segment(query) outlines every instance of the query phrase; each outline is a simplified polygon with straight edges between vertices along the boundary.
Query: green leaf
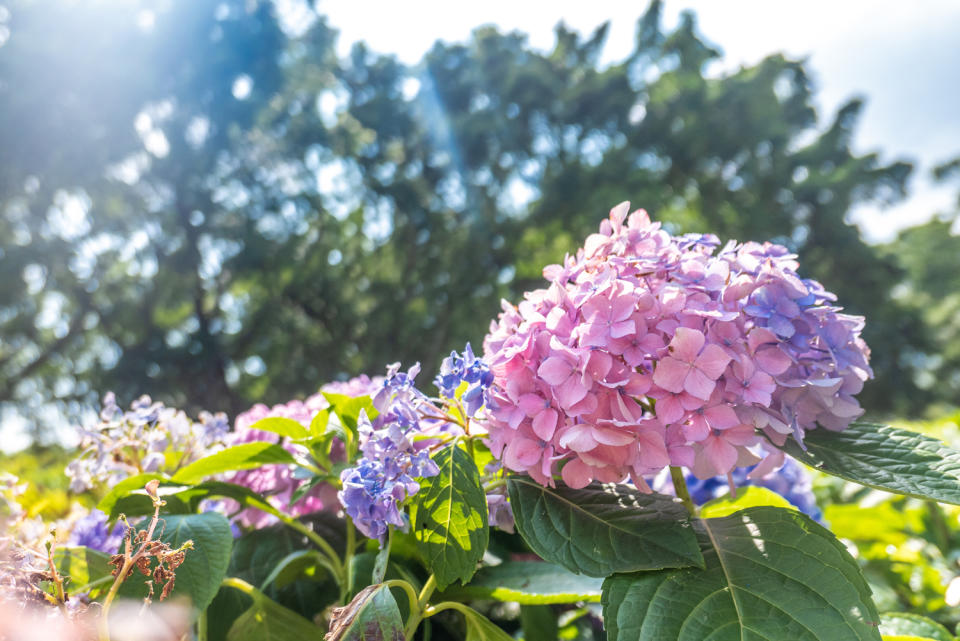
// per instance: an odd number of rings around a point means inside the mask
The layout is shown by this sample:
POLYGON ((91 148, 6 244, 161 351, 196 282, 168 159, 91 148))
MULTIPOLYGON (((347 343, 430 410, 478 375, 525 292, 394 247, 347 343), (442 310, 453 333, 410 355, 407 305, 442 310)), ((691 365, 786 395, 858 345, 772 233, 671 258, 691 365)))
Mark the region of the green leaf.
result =
POLYGON ((329 422, 330 414, 329 410, 323 409, 318 412, 312 419, 310 423, 309 430, 310 435, 316 437, 323 435, 329 422))
POLYGON ((937 641, 936 639, 932 639, 928 637, 922 637, 911 635, 882 635, 882 641, 937 641))
POLYGON ((880 631, 884 638, 899 636, 912 636, 935 641, 956 641, 955 637, 943 626, 935 621, 920 615, 911 613, 890 612, 881 615, 880 631))
POLYGON ((960 452, 948 447, 936 439, 910 431, 885 425, 855 422, 842 432, 818 429, 808 432, 804 438, 805 452, 794 439, 789 439, 781 449, 802 462, 819 470, 862 485, 900 494, 960 505, 960 452))
POLYGON ((324 635, 321 629, 305 618, 293 611, 260 594, 255 593, 253 605, 237 618, 226 635, 230 641, 323 641, 324 635))
POLYGON ((260 587, 263 592, 272 584, 276 583, 277 588, 285 587, 307 572, 321 568, 332 577, 333 572, 328 559, 315 550, 297 550, 290 553, 279 562, 265 579, 260 587))
POLYGON ((573 573, 556 564, 538 561, 507 561, 499 565, 480 568, 468 585, 449 589, 445 594, 445 598, 490 599, 506 602, 515 602, 525 605, 581 602, 579 601, 600 602, 602 579, 573 573))
POLYGON ((365 411, 369 419, 372 420, 379 414, 373 405, 372 399, 368 396, 353 397, 339 394, 328 393, 324 392, 323 395, 331 405, 331 408, 338 417, 343 425, 350 430, 355 433, 357 428, 357 422, 361 410, 365 411))
MULTIPOLYGON (((310 619, 336 600, 339 593, 335 580, 322 568, 321 555, 317 555, 316 548, 301 534, 282 524, 278 524, 245 533, 235 541, 228 576, 240 578, 256 586, 260 586, 265 595, 280 604, 310 619)), ((343 535, 335 536, 317 523, 315 530, 337 549, 343 535)))
POLYGON ((471 609, 465 616, 466 624, 466 641, 514 641, 513 638, 502 629, 478 612, 471 609))
POLYGON ((658 494, 645 494, 625 485, 602 485, 595 483, 583 489, 574 489, 566 487, 544 488, 528 477, 515 476, 508 479, 508 488, 517 528, 529 546, 545 560, 560 564, 573 572, 595 577, 604 577, 613 573, 704 565, 704 561, 685 508, 673 498, 658 494))
MULTIPOLYGON (((193 550, 187 550, 184 562, 176 571, 175 586, 170 598, 181 596, 189 597, 198 612, 206 609, 216 594, 225 575, 230 561, 233 539, 229 523, 223 515, 213 512, 200 514, 182 515, 163 517, 157 527, 160 535, 153 538, 167 542, 174 550, 190 539, 193 543, 193 550)), ((125 597, 141 599, 148 593, 141 574, 135 572, 123 584, 121 592, 125 597)), ((138 530, 145 530, 149 524, 146 520, 136 526, 138 530)), ((155 586, 155 594, 159 595, 159 586, 155 586)))
POLYGON ((244 592, 221 585, 220 589, 207 610, 207 641, 229 641, 228 637, 229 631, 235 621, 254 604, 252 598, 244 592))
POLYGON ((345 607, 334 611, 326 641, 404 641, 404 626, 395 599, 388 588, 381 584, 369 586, 358 593, 354 599, 345 607))
POLYGON ((207 477, 226 472, 256 468, 266 464, 296 464, 296 459, 279 444, 261 441, 237 445, 200 459, 179 470, 171 479, 176 482, 191 484, 200 482, 207 477))
POLYGON ((107 591, 114 581, 112 574, 112 568, 109 564, 109 556, 97 550, 85 547, 57 547, 54 551, 54 562, 59 573, 68 580, 66 587, 67 593, 72 595, 89 592, 92 599, 96 599, 107 591))
POLYGON ((723 517, 749 507, 770 506, 788 509, 796 509, 790 502, 780 495, 766 488, 754 486, 745 486, 737 489, 737 497, 732 499, 729 495, 710 500, 700 508, 700 517, 705 518, 714 518, 723 517))
POLYGON ((870 597, 870 591, 854 559, 830 532, 799 512, 770 507, 752 507, 729 516, 699 521, 696 525, 704 545, 705 569, 690 568, 610 576, 603 584, 604 619, 609 641, 842 641, 879 640, 879 617, 870 597))
POLYGON ((274 433, 284 437, 288 437, 292 439, 299 439, 308 437, 310 433, 301 423, 293 419, 282 417, 266 417, 252 424, 250 428, 274 433))
MULTIPOLYGON (((96 507, 108 515, 112 519, 116 517, 115 510, 115 506, 120 499, 129 495, 134 491, 143 490, 148 481, 154 480, 169 481, 163 475, 151 473, 146 473, 129 477, 118 482, 100 501, 96 507)), ((150 512, 153 512, 152 501, 150 501, 150 512)), ((144 492, 143 496, 149 499, 144 492)))
POLYGON ((557 641, 558 635, 558 628, 557 617, 552 608, 546 605, 526 605, 521 607, 520 612, 521 628, 523 632, 524 641, 557 641))
POLYGON ((488 514, 485 494, 481 486, 479 472, 471 457, 460 447, 453 445, 437 451, 433 458, 440 470, 439 475, 423 480, 410 513, 418 548, 425 559, 429 570, 435 575, 438 588, 442 590, 459 578, 464 584, 472 577, 486 550, 489 540, 488 514))

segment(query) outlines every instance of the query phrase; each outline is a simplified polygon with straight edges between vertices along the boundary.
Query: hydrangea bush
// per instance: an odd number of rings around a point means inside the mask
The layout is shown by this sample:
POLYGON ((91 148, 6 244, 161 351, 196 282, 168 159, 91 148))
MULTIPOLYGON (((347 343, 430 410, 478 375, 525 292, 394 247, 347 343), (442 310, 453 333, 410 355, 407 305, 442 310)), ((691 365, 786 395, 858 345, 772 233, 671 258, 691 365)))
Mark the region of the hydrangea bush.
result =
POLYGON ((389 365, 384 376, 324 385, 316 395, 272 407, 258 404, 229 423, 223 414, 202 413, 196 420, 143 396, 123 412, 112 394, 105 397, 99 424, 83 429, 84 441, 67 471, 74 489, 97 503, 57 524, 40 523, 19 505, 17 479, 0 477, 0 600, 5 613, 46 608, 53 620, 76 624, 77 638, 126 639, 118 604, 133 599, 155 610, 164 599, 186 606, 186 625, 198 639, 490 639, 608 638, 614 641, 954 638, 921 617, 878 613, 862 571, 845 546, 826 528, 810 489, 807 466, 875 489, 960 505, 960 454, 934 439, 890 426, 863 423, 856 395, 871 375, 862 318, 843 314, 833 294, 800 274, 796 257, 777 244, 722 242, 712 235, 674 235, 622 203, 573 256, 544 269, 545 285, 515 304, 506 301, 477 355, 470 345, 444 359, 432 388, 418 379, 419 366, 389 365))

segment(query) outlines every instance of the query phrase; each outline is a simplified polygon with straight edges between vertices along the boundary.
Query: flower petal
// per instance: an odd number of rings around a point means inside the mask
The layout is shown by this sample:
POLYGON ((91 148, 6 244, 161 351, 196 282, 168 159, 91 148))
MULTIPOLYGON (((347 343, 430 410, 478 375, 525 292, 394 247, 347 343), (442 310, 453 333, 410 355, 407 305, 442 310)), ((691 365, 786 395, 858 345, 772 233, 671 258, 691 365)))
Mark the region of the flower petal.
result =
POLYGON ((559 416, 555 409, 550 408, 540 412, 533 418, 532 425, 533 430, 537 436, 546 441, 551 440, 556 429, 559 416))
POLYGON ((710 378, 700 370, 696 368, 692 368, 689 373, 684 382, 684 390, 694 397, 704 400, 709 399, 716 385, 714 380, 710 378))
POLYGON ((695 360, 695 366, 702 371, 709 377, 714 380, 721 376, 731 360, 731 356, 722 348, 715 344, 709 344, 704 348, 702 352, 695 360))
POLYGON ((551 385, 559 385, 568 379, 571 375, 573 371, 573 367, 571 363, 565 359, 560 357, 552 356, 543 361, 537 371, 538 376, 551 385))
POLYGON ((653 375, 653 382, 664 390, 675 393, 683 392, 684 386, 684 382, 692 368, 689 364, 672 357, 666 356, 658 363, 653 375))
POLYGON ((578 489, 585 487, 593 480, 593 469, 578 459, 575 458, 567 462, 563 467, 561 471, 562 478, 565 484, 571 488, 578 489))

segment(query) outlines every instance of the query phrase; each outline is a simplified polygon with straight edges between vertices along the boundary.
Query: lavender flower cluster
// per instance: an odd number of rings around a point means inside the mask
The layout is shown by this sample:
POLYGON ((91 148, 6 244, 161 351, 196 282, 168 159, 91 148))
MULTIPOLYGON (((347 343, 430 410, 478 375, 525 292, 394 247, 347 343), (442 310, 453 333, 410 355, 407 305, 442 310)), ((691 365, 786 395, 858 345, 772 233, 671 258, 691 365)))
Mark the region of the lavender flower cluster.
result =
POLYGON ((167 407, 145 395, 132 402, 129 411, 124 412, 118 405, 114 393, 107 393, 104 397, 99 423, 90 429, 81 428, 81 453, 66 467, 66 473, 71 480, 70 489, 74 492, 81 492, 98 487, 108 487, 130 476, 150 472, 172 472, 221 448, 229 429, 229 421, 224 413, 201 412, 198 421, 191 420, 183 411, 167 407))
MULTIPOLYGON (((862 412, 854 396, 872 374, 868 364, 869 350, 860 337, 864 319, 840 313, 835 297, 815 281, 798 278, 796 257, 781 245, 731 242, 722 247, 712 235, 671 236, 639 209, 628 216, 629 203, 617 206, 576 255, 543 270, 550 287, 528 293, 517 307, 507 303, 485 340, 485 356, 495 376, 492 408, 487 420, 492 449, 508 469, 527 473, 543 485, 552 485, 558 470, 567 485, 581 488, 593 480, 619 482, 629 477, 642 488, 645 478, 670 465, 688 467, 702 480, 757 463, 772 451, 758 431, 779 445, 790 435, 802 442, 804 432, 817 426, 840 431, 862 412)), ((767 467, 780 465, 776 454, 767 467)))
MULTIPOLYGON (((439 471, 430 457, 430 447, 442 442, 442 435, 457 436, 465 434, 464 427, 416 388, 415 380, 420 370, 418 363, 404 373, 398 363, 390 366, 382 387, 372 401, 379 414, 373 422, 363 413, 359 423, 362 456, 355 466, 346 469, 341 473, 342 489, 338 496, 345 510, 362 533, 383 543, 390 525, 404 530, 408 524, 402 509, 403 502, 419 490, 417 479, 435 476, 439 471)), ((435 383, 448 403, 456 403, 458 398, 467 420, 482 417, 494 377, 485 362, 474 355, 468 343, 463 353, 452 352, 443 362, 435 383)), ((512 530, 513 519, 503 491, 499 488, 487 496, 491 524, 512 530)))
POLYGON ((379 414, 373 423, 363 411, 358 421, 362 456, 354 467, 346 468, 341 474, 342 489, 338 494, 340 502, 359 530, 368 537, 384 542, 390 525, 405 530, 408 524, 400 508, 404 500, 420 490, 416 478, 434 476, 440 472, 430 457, 424 440, 414 445, 414 438, 431 432, 438 433, 447 426, 439 411, 415 386, 415 379, 420 369, 418 363, 405 372, 400 371, 399 362, 388 367, 386 379, 372 401, 379 414))

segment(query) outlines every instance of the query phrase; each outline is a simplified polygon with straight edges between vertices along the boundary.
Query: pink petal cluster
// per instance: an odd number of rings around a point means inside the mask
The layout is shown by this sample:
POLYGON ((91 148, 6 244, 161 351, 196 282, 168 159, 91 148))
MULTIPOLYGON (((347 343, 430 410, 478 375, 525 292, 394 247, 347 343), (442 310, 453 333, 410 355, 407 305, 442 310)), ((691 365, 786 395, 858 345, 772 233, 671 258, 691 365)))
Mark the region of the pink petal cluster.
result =
POLYGON ((528 293, 517 307, 505 302, 484 343, 485 357, 495 376, 492 407, 486 420, 492 450, 508 469, 527 473, 543 485, 553 485, 557 472, 569 487, 583 487, 593 480, 616 483, 629 477, 645 489, 644 478, 669 465, 689 467, 702 480, 768 459, 763 466, 779 466, 783 457, 765 439, 782 444, 789 435, 802 442, 804 431, 818 426, 839 431, 863 413, 854 397, 872 374, 868 364, 869 349, 860 337, 864 319, 839 313, 834 297, 815 281, 798 278, 796 257, 781 245, 731 242, 722 247, 712 235, 671 236, 640 209, 628 215, 629 203, 618 205, 574 257, 543 269, 550 286, 528 293))

